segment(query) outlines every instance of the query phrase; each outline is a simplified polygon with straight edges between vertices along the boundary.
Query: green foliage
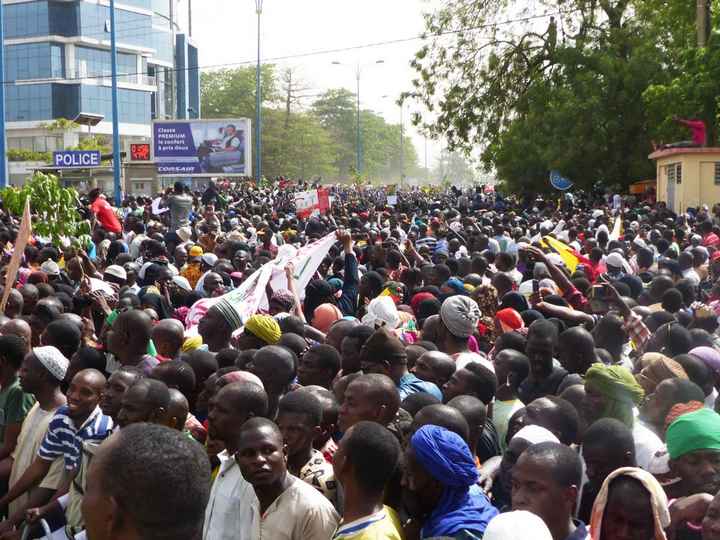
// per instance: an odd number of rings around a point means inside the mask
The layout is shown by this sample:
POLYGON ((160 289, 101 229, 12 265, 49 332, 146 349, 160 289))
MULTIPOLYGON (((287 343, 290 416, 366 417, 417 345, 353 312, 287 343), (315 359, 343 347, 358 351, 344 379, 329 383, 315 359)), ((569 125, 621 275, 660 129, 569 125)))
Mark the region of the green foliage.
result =
POLYGON ((79 124, 73 121, 66 118, 58 118, 50 122, 43 122, 39 126, 51 132, 62 132, 71 130, 79 127, 79 124))
MULTIPOLYGON (((284 97, 278 88, 278 78, 273 65, 264 65, 263 70, 263 119, 262 142, 263 174, 268 177, 285 176, 292 178, 320 178, 331 181, 350 178, 356 166, 356 95, 346 89, 331 89, 317 99, 308 110, 292 111, 290 105, 297 102, 298 87, 284 88, 284 97)), ((202 111, 207 118, 255 118, 255 68, 248 67, 205 73, 202 80, 202 111)), ((400 126, 389 124, 381 117, 370 111, 362 111, 363 172, 367 177, 390 183, 400 179, 400 126)), ((417 172, 417 152, 407 136, 404 145, 404 169, 407 177, 417 172)))
POLYGON ((52 152, 38 152, 29 150, 17 149, 9 149, 6 154, 8 161, 14 162, 25 161, 32 161, 49 162, 52 158, 52 152))
POLYGON ((65 188, 61 187, 57 177, 53 175, 36 172, 21 188, 13 187, 7 187, 0 192, 4 208, 9 212, 17 217, 22 217, 26 201, 29 197, 31 212, 36 218, 33 222, 33 231, 41 236, 50 237, 56 245, 60 245, 61 236, 68 236, 78 240, 81 244, 86 244, 90 230, 89 222, 82 220, 77 208, 78 203, 77 192, 72 188, 65 188))
POLYGON ((717 82, 720 71, 720 52, 713 36, 706 50, 695 50, 695 3, 687 1, 643 0, 545 0, 532 4, 538 8, 521 14, 530 16, 539 13, 556 13, 555 18, 533 19, 512 25, 494 24, 518 16, 513 4, 505 0, 455 0, 426 18, 426 34, 431 37, 412 62, 416 75, 410 96, 420 107, 413 119, 430 133, 448 138, 450 148, 471 151, 480 147, 483 166, 495 169, 510 191, 531 187, 534 191, 549 189, 547 177, 551 169, 557 169, 584 188, 596 183, 624 185, 654 175, 654 166, 647 158, 654 140, 666 142, 688 138, 688 132, 671 120, 674 115, 700 117, 713 126, 717 115, 717 82), (432 37, 459 28, 477 28, 472 31, 432 37), (423 122, 421 110, 430 111, 432 120, 423 122))

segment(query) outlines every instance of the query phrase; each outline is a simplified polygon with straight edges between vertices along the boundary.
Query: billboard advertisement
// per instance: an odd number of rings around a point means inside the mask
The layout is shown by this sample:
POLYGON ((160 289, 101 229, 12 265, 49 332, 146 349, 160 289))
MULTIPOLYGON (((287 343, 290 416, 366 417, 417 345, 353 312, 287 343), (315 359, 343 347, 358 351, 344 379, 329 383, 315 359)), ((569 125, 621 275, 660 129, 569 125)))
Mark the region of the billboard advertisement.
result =
POLYGON ((250 141, 251 127, 249 119, 213 120, 185 120, 157 121, 153 123, 153 154, 159 176, 211 177, 218 176, 226 177, 251 176, 251 148, 250 141))

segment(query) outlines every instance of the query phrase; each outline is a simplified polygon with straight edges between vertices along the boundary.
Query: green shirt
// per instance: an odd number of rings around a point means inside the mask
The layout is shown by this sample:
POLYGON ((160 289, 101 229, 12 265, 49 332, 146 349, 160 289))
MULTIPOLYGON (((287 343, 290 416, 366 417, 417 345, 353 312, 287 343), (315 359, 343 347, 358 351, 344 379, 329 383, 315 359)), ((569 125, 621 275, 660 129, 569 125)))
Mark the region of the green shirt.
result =
POLYGON ((9 425, 22 423, 35 402, 35 398, 30 394, 24 393, 21 388, 17 377, 10 385, 0 390, 0 446, 4 440, 5 428, 9 425))

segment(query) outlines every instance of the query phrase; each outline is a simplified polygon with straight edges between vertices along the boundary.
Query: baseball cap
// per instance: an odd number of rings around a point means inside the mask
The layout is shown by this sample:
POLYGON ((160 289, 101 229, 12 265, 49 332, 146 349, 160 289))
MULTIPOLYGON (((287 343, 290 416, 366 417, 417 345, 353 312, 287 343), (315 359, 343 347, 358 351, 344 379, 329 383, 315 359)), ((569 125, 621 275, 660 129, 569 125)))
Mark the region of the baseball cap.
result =
POLYGON ((60 274, 60 269, 58 265, 55 261, 51 260, 47 260, 41 265, 40 269, 47 274, 56 276, 60 274))
POLYGON ((104 273, 117 278, 126 282, 127 278, 127 274, 126 270, 122 267, 118 265, 110 265, 105 269, 104 273))

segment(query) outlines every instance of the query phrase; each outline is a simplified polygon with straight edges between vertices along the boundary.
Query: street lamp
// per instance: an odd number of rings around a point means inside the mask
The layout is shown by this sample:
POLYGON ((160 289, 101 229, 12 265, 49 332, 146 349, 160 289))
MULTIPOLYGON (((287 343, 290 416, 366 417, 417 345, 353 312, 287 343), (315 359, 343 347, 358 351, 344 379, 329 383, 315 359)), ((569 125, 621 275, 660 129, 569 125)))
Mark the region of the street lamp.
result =
POLYGON ((263 0, 255 0, 257 19, 257 55, 256 78, 256 117, 255 121, 256 159, 256 181, 259 186, 262 176, 262 164, 261 157, 262 145, 261 141, 262 127, 262 118, 261 103, 262 99, 261 92, 261 19, 263 4, 263 0))
MULTIPOLYGON (((361 66, 358 62, 356 66, 356 84, 357 82, 356 101, 356 170, 358 175, 362 175, 362 160, 361 127, 360 104, 360 81, 362 69, 371 65, 380 64, 384 64, 384 60, 380 59, 370 64, 361 66)), ((341 66, 347 65, 337 61, 332 61, 331 64, 341 66)))

